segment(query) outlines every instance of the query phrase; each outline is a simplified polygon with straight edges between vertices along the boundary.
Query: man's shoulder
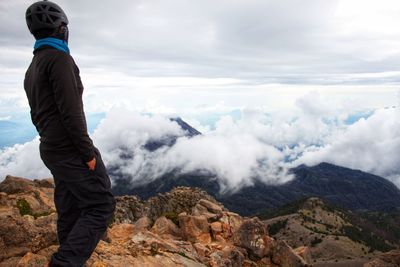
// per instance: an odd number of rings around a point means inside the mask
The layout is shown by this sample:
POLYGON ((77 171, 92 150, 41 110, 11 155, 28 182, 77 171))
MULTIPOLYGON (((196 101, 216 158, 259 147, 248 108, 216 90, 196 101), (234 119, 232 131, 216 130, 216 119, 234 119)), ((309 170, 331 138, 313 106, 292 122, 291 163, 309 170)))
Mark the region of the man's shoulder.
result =
POLYGON ((48 58, 49 61, 52 62, 56 63, 57 62, 70 63, 75 64, 74 60, 71 55, 57 49, 49 47, 49 48, 42 49, 38 51, 37 52, 38 55, 48 58))

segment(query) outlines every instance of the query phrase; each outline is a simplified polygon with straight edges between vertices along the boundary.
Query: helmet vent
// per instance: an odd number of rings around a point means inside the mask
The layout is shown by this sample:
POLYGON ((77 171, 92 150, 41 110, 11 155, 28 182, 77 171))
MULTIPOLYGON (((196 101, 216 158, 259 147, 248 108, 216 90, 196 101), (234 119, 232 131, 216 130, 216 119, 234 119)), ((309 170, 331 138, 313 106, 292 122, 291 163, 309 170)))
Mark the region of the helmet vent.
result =
POLYGON ((54 22, 56 22, 58 18, 57 16, 49 15, 50 19, 54 22))
POLYGON ((47 23, 51 24, 52 23, 47 15, 46 17, 45 15, 45 23, 47 23))
POLYGON ((62 13, 60 11, 52 7, 51 8, 50 6, 49 11, 53 12, 62 13))

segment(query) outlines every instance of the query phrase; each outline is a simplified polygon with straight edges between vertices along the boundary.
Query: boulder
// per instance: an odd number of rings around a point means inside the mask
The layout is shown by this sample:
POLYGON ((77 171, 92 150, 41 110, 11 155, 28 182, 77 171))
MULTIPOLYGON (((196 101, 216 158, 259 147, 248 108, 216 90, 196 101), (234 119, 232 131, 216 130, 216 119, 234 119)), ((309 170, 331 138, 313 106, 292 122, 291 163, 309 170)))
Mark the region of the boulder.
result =
POLYGON ((214 222, 210 224, 210 228, 212 235, 213 238, 215 239, 218 235, 222 235, 223 231, 222 223, 218 221, 216 222, 214 222))
POLYGON ((44 256, 36 254, 34 254, 30 252, 28 252, 21 258, 17 265, 17 267, 25 267, 30 266, 34 267, 45 266, 48 262, 47 258, 44 256))
POLYGON ((152 232, 162 237, 169 237, 180 238, 182 234, 180 229, 172 221, 168 219, 164 216, 158 218, 151 229, 151 233, 152 232))
POLYGON ((294 252, 307 262, 308 264, 312 264, 312 258, 310 248, 306 246, 302 246, 297 248, 296 249, 295 247, 294 252))
POLYGON ((55 186, 54 179, 52 178, 48 178, 46 179, 36 179, 33 181, 36 186, 44 188, 54 188, 55 186))
POLYGON ((53 189, 45 187, 39 187, 32 181, 17 177, 7 176, 6 180, 1 183, 1 188, 4 192, 0 192, 0 261, 13 257, 22 257, 28 252, 36 252, 57 242, 56 229, 56 224, 57 216, 53 209, 54 205, 52 197, 53 193, 53 189))
POLYGON ((221 215, 223 211, 223 208, 219 205, 208 200, 204 199, 200 199, 198 203, 198 204, 203 206, 211 213, 221 215))
POLYGON ((11 216, 3 217, 0 214, 0 261, 10 257, 21 256, 28 252, 36 252, 57 242, 56 229, 56 213, 36 220, 32 216, 26 215, 22 217, 21 216, 9 217, 11 216))
POLYGON ((211 252, 210 248, 206 246, 201 243, 194 243, 193 246, 195 249, 199 257, 204 260, 207 256, 208 258, 211 252))
POLYGON ((197 216, 205 216, 209 222, 213 222, 217 221, 220 217, 220 215, 218 214, 212 213, 208 211, 206 207, 203 206, 198 203, 192 208, 191 214, 197 216))
POLYGON ((242 224, 244 219, 239 215, 235 213, 227 211, 224 211, 221 218, 220 217, 219 221, 224 223, 224 225, 228 225, 231 233, 235 232, 239 229, 242 224))
POLYGON ((307 266, 312 266, 306 263, 303 258, 296 254, 293 249, 288 246, 285 241, 281 240, 280 241, 276 241, 272 252, 272 262, 280 266, 302 267, 307 266))
POLYGON ((134 225, 135 232, 138 232, 148 230, 151 228, 151 224, 152 224, 151 220, 146 216, 144 216, 136 221, 134 225))
POLYGON ((136 196, 120 196, 115 198, 116 200, 116 208, 114 214, 114 224, 123 223, 130 223, 134 224, 137 220, 145 216, 148 211, 148 209, 143 201, 142 201, 136 196))
POLYGON ((35 183, 31 180, 23 178, 7 175, 5 179, 0 183, 0 192, 4 192, 8 194, 25 193, 31 191, 35 188, 35 183))
POLYGON ((213 267, 228 266, 242 266, 244 265, 245 257, 241 251, 237 248, 233 246, 227 246, 220 250, 214 252, 210 255, 211 261, 210 259, 209 265, 213 267))
POLYGON ((250 255, 254 256, 258 258, 262 258, 270 253, 272 244, 271 239, 267 234, 267 230, 265 225, 257 218, 253 218, 249 219, 245 219, 238 230, 234 233, 233 238, 235 245, 246 249, 250 255))
POLYGON ((179 223, 182 233, 182 237, 186 240, 192 242, 211 243, 211 238, 209 226, 207 218, 204 215, 200 216, 187 215, 186 213, 180 213, 179 216, 179 223))
POLYGON ((133 235, 135 230, 135 226, 132 224, 120 224, 116 225, 113 225, 113 227, 107 231, 107 237, 114 243, 118 242, 119 243, 124 243, 130 240, 133 235))

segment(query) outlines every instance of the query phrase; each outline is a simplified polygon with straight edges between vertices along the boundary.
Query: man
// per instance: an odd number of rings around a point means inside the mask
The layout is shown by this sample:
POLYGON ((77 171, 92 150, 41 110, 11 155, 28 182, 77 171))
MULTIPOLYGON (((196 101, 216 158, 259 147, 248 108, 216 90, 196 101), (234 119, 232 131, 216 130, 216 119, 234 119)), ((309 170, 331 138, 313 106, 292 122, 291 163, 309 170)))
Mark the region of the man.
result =
POLYGON ((82 100, 83 87, 79 74, 79 70, 69 53, 68 42, 68 19, 63 10, 57 5, 49 1, 41 1, 33 4, 26 10, 26 20, 28 28, 35 38, 34 55, 25 77, 24 86, 31 110, 31 118, 40 136, 40 154, 43 161, 54 177, 55 185, 54 199, 58 215, 57 226, 57 235, 60 246, 57 252, 53 254, 49 266, 83 266, 94 250, 99 240, 103 236, 112 217, 115 207, 115 201, 111 191, 111 184, 99 151, 94 145, 88 134, 82 100))

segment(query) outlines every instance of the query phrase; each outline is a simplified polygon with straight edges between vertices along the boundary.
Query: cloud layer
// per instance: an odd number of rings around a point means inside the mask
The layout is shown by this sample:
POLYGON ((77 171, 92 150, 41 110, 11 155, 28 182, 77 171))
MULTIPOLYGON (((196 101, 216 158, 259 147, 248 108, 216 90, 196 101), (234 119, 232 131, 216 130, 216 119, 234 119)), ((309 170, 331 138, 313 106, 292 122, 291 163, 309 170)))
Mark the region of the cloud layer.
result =
MULTIPOLYGON (((133 185, 149 182, 173 170, 179 170, 184 173, 201 170, 215 174, 223 190, 236 190, 244 186, 252 185, 255 179, 270 183, 281 183, 292 179, 287 173, 288 168, 303 164, 313 165, 323 161, 361 170, 380 175, 394 182, 400 187, 400 138, 400 107, 394 107, 375 110, 368 115, 361 116, 355 123, 347 124, 352 115, 333 107, 331 100, 313 92, 296 100, 296 110, 292 112, 284 112, 268 114, 256 109, 246 109, 241 111, 238 119, 228 115, 220 117, 213 130, 205 126, 203 135, 188 138, 179 126, 164 116, 139 114, 128 109, 112 109, 101 122, 91 137, 101 151, 107 166, 117 167, 119 173, 129 175, 133 185), (145 149, 144 145, 151 140, 158 140, 177 135, 177 142, 171 147, 164 147, 152 152, 145 149)), ((44 177, 50 175, 41 162, 38 151, 38 138, 30 142, 5 149, 0 154, 0 177, 10 174, 32 178, 44 177)))

